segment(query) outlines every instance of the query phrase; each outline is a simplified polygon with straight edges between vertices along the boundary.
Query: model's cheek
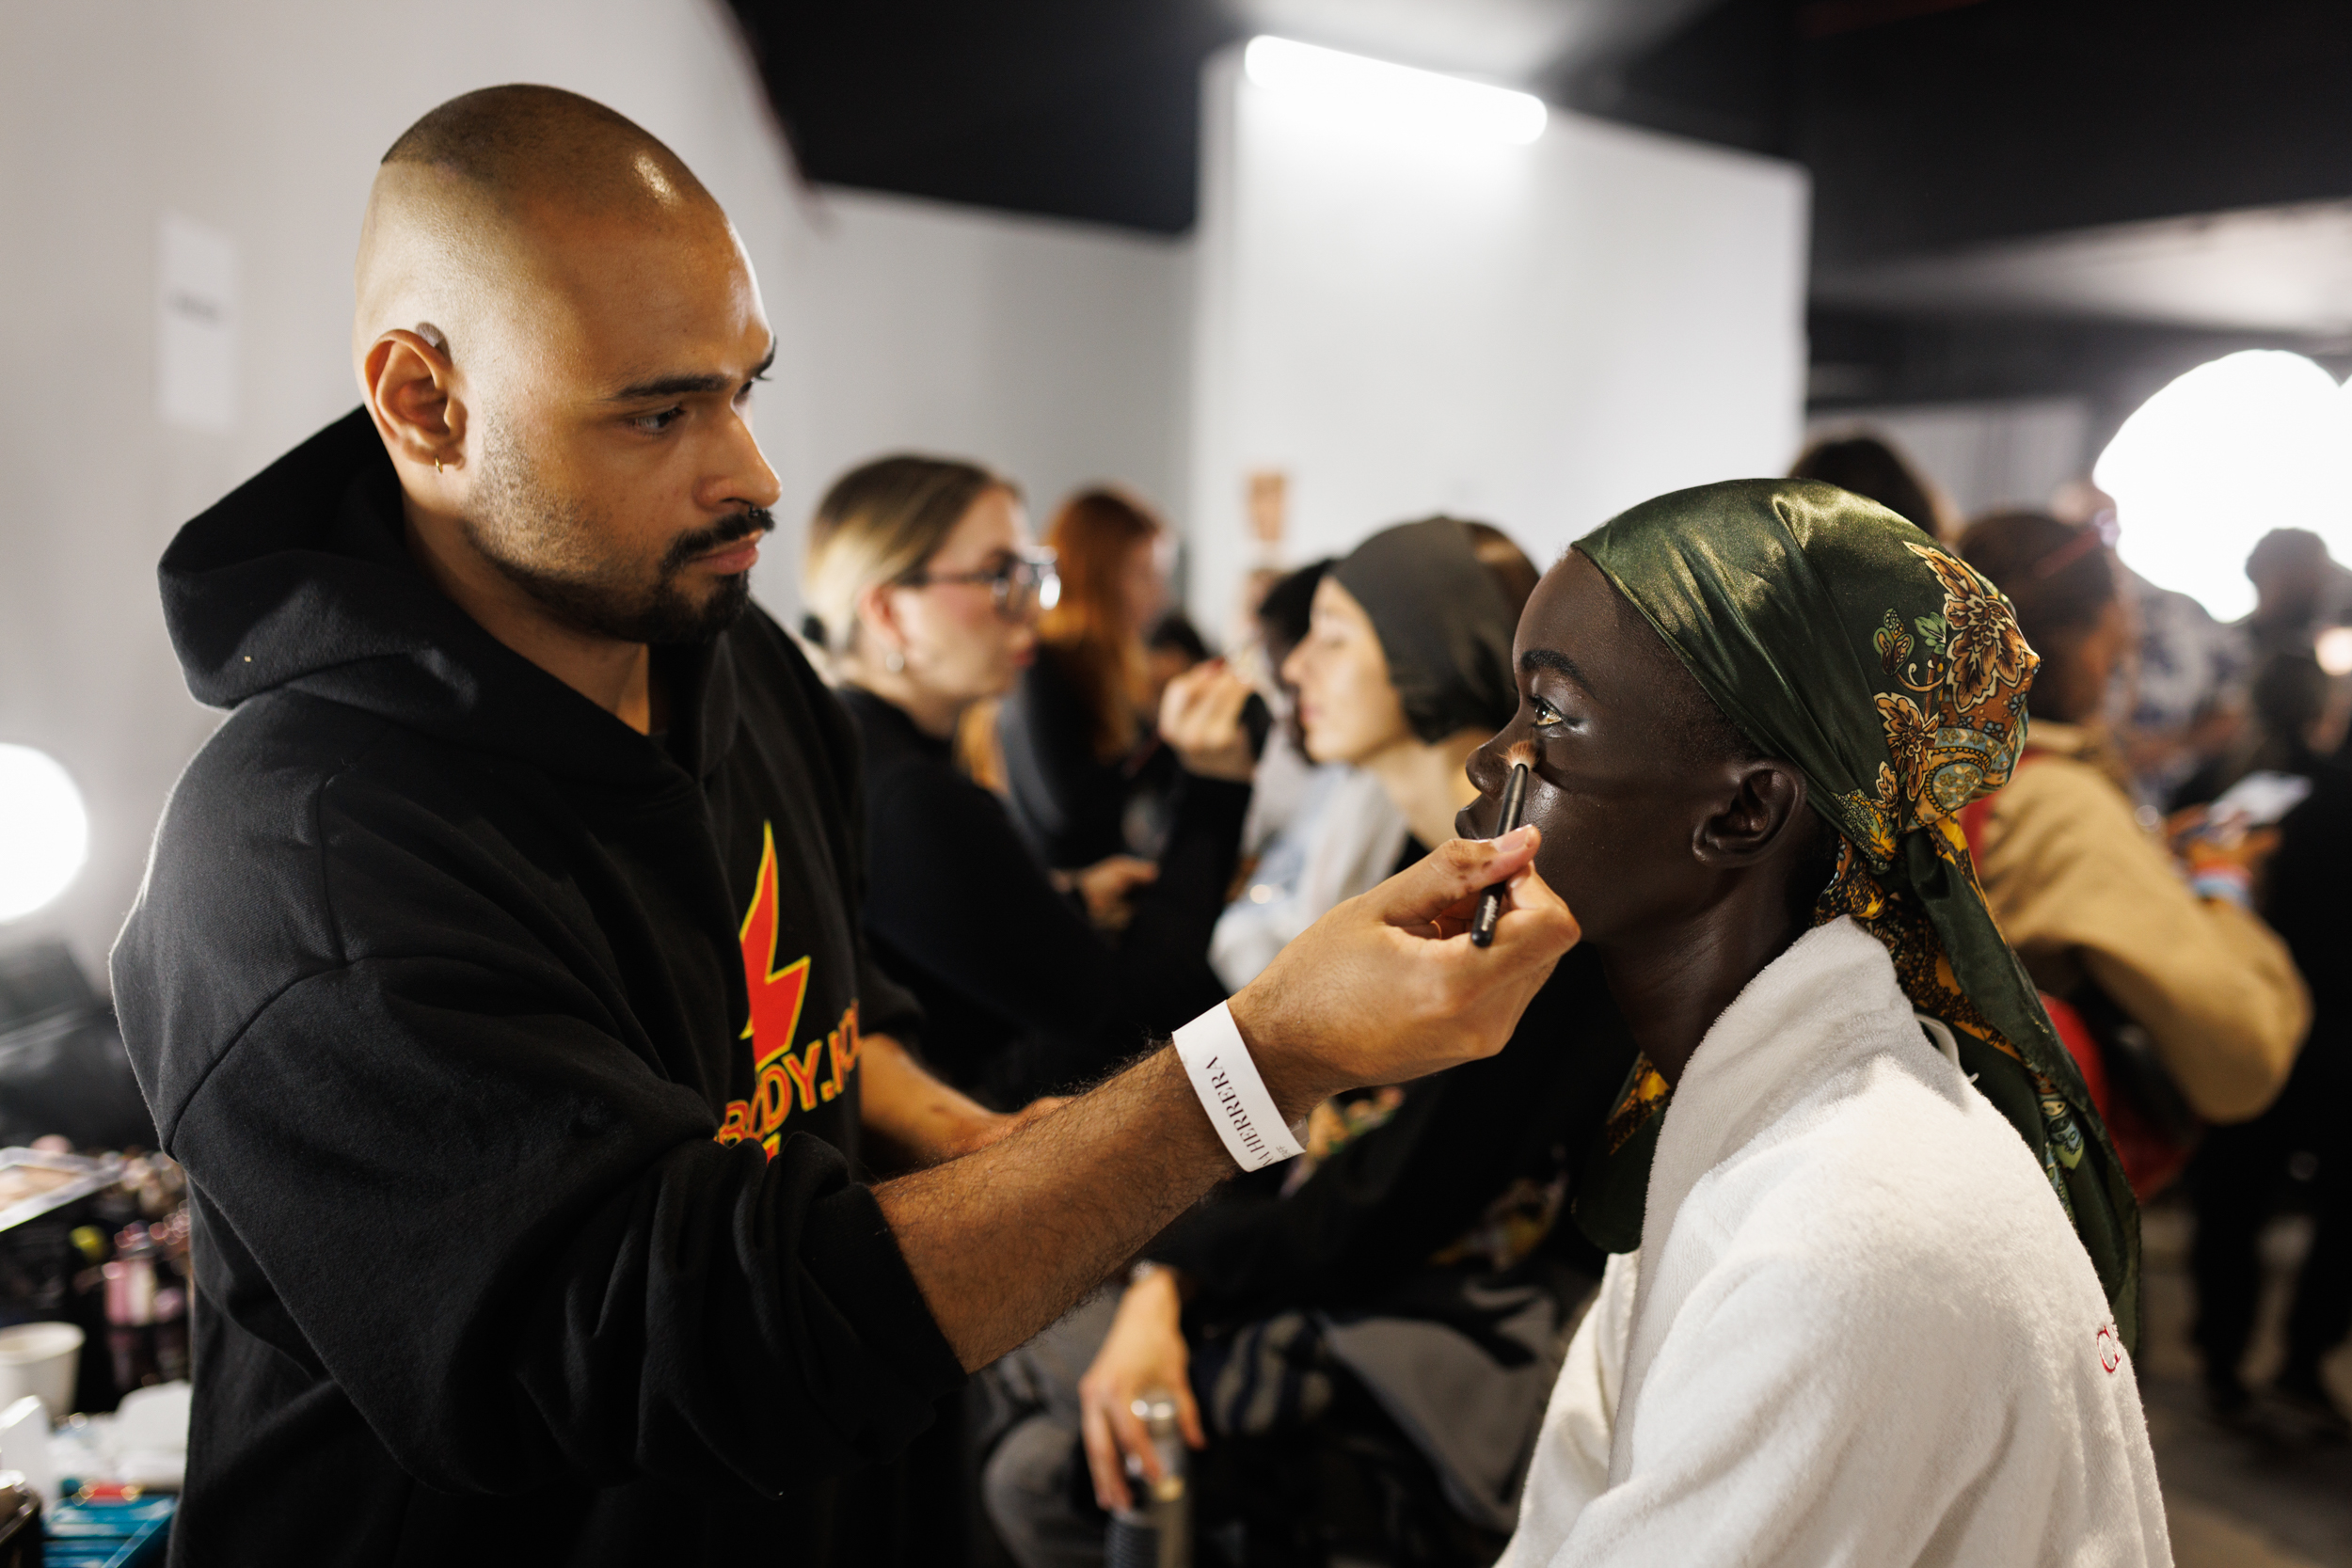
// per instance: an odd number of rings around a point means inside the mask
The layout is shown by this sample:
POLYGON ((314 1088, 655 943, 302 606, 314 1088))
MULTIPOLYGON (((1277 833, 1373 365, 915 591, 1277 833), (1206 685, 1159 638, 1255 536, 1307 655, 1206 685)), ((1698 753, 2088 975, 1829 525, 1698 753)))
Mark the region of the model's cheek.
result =
POLYGON ((1585 925, 1588 937, 1595 928, 1591 916, 1603 916, 1613 898, 1626 869, 1623 824, 1607 801, 1583 792, 1564 787, 1533 774, 1524 819, 1537 826, 1543 836, 1536 863, 1536 870, 1585 925))
POLYGON ((1558 885, 1558 874, 1568 867, 1573 847, 1582 836, 1573 798, 1532 770, 1522 817, 1523 823, 1534 825, 1543 836, 1536 865, 1547 881, 1558 885))

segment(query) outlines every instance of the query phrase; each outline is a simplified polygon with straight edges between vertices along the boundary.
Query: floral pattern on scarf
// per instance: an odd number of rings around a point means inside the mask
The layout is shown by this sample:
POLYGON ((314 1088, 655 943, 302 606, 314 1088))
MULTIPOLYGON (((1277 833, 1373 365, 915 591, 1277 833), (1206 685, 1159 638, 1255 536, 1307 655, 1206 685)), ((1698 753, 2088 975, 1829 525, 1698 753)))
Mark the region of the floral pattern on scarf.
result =
MULTIPOLYGON (((2039 659, 2026 643, 2007 601, 1975 570, 1939 549, 1913 544, 1906 547, 1925 561, 1945 590, 1941 614, 1916 616, 1907 631, 1897 610, 1889 609, 1871 640, 1883 672, 1905 689, 1874 696, 1889 758, 1878 767, 1874 795, 1852 790, 1836 803, 1844 834, 1882 874, 1893 863, 1899 838, 1913 831, 1947 822, 1968 802, 2005 784, 2016 766, 2026 730, 2026 700, 2039 659)), ((1933 840, 1939 857, 1959 865, 1968 861, 1958 832, 1937 833, 1933 840)))

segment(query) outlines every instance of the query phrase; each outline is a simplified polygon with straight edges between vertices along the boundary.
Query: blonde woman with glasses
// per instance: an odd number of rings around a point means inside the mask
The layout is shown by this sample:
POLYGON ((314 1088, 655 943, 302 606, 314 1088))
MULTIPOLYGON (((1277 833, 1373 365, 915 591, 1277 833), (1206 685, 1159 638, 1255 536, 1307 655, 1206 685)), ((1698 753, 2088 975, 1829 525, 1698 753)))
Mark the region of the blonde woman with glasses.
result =
POLYGON ((948 1081, 1002 1108, 1091 1079, 1141 1048, 1149 1031, 1169 1029, 1224 998, 1205 953, 1233 867, 1251 758, 1238 718, 1249 688, 1214 663, 1177 678, 1164 704, 1163 731, 1195 777, 1159 863, 1117 855, 1063 877, 1047 871, 1017 832, 1001 800, 956 769, 952 739, 971 706, 1008 692, 1037 653, 1036 615, 1058 592, 1052 553, 1030 545, 1020 493, 1011 483, 970 463, 900 454, 846 473, 821 500, 809 530, 805 579, 809 639, 822 647, 864 739, 868 890, 863 918, 879 960, 923 1002, 926 1056, 948 1081))

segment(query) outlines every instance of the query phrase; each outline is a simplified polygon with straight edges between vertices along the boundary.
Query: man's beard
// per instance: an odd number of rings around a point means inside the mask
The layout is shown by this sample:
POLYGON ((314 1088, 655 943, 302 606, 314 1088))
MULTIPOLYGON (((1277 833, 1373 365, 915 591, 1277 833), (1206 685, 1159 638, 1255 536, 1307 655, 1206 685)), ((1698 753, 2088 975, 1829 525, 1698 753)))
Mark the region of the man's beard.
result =
POLYGON ((654 567, 650 578, 599 547, 612 534, 601 515, 583 504, 558 497, 543 484, 520 447, 491 432, 485 443, 478 515, 460 519, 468 541, 506 578, 570 629, 620 641, 659 645, 691 644, 710 641, 739 619, 750 602, 749 572, 724 577, 700 605, 686 594, 679 578, 692 560, 725 546, 763 535, 775 526, 766 508, 750 508, 675 538, 654 567))

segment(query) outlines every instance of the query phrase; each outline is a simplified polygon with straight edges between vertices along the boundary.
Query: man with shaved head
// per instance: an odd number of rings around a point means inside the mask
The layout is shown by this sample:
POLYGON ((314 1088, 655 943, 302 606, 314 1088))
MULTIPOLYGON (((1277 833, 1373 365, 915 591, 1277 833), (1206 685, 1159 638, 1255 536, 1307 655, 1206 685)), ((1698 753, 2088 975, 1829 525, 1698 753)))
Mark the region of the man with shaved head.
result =
POLYGON ((719 207, 673 152, 611 110, 553 88, 504 87, 453 100, 400 137, 378 172, 360 245, 352 354, 363 403, 184 528, 162 562, 166 613, 193 691, 231 713, 175 789, 113 969, 123 1028, 164 1144, 189 1172, 197 1232, 196 1397, 187 1486, 171 1545, 175 1563, 885 1563, 908 1559, 911 1526, 957 1505, 918 1492, 895 1462, 962 1378, 1050 1322, 1219 1178, 1279 1154, 1289 1120, 1340 1087, 1403 1081, 1498 1049, 1576 927, 1528 867, 1536 835, 1454 846, 1321 922, 1234 1000, 1078 1100, 1015 1119, 991 1114, 929 1078, 910 1048, 921 1021, 859 937, 859 768, 850 723, 747 588, 778 485, 750 429, 750 402, 775 348, 748 258, 719 207), (1460 921, 1477 889, 1502 879, 1513 892, 1492 947, 1472 946, 1460 921), (913 1172, 870 1186, 868 1158, 913 1172))

